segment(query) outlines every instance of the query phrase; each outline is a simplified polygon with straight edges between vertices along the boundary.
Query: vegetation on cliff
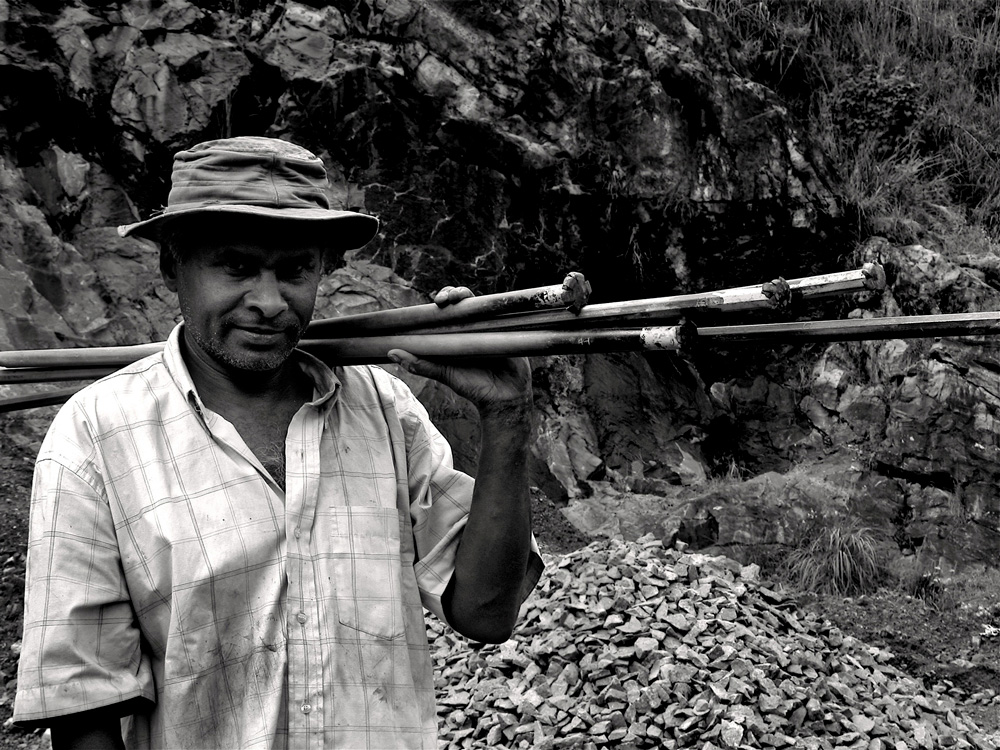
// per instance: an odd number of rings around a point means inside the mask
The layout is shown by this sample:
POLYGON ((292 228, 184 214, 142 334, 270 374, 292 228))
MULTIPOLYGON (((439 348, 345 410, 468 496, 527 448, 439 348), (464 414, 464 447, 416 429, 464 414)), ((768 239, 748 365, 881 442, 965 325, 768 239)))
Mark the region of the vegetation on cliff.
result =
POLYGON ((954 231, 957 219, 981 226, 993 237, 1000 228, 1000 13, 991 0, 901 0, 889 3, 860 0, 797 0, 790 2, 759 0, 705 0, 707 5, 727 21, 740 47, 736 53, 755 79, 776 91, 813 134, 820 138, 844 185, 844 196, 859 216, 858 240, 879 233, 898 243, 909 243, 935 233, 954 231))

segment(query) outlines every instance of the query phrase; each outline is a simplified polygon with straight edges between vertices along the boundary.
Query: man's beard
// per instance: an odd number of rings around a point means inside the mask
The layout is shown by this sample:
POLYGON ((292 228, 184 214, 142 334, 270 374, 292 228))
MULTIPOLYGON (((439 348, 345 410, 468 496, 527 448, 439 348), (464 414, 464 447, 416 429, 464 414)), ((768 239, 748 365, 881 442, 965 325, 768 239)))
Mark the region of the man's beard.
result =
POLYGON ((192 336, 197 345, 213 359, 227 369, 248 372, 267 372, 279 369, 291 354, 301 337, 302 329, 300 325, 286 326, 284 330, 293 332, 286 345, 276 350, 248 351, 241 349, 235 351, 225 346, 225 334, 233 328, 224 323, 219 333, 209 337, 204 337, 199 330, 191 330, 192 336))

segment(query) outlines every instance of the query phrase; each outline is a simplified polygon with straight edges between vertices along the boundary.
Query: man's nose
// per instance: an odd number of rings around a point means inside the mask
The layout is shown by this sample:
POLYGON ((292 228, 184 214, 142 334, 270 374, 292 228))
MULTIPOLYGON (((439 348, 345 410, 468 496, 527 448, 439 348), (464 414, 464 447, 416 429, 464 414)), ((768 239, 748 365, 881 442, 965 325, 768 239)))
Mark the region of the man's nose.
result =
POLYGON ((264 318, 272 318, 287 310, 289 306, 283 295, 275 273, 271 271, 262 271, 254 280, 251 288, 244 297, 246 305, 257 310, 264 318))

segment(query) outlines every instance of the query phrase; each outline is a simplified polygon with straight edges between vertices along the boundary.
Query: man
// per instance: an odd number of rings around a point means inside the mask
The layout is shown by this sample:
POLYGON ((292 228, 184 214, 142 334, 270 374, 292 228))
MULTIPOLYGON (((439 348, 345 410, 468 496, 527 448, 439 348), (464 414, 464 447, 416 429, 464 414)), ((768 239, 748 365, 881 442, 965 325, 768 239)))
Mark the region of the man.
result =
MULTIPOLYGON (((450 449, 406 386, 378 367, 329 367, 295 347, 310 319, 323 270, 342 250, 362 246, 379 226, 371 216, 329 209, 325 168, 312 153, 281 140, 245 137, 205 142, 176 155, 168 206, 162 214, 119 230, 159 241, 164 283, 178 295, 183 318, 163 350, 82 390, 55 418, 37 460, 32 498, 25 621, 14 719, 24 726, 52 726, 53 747, 123 747, 151 748, 437 748, 433 685, 422 606, 477 642, 507 639, 522 601, 539 577, 541 565, 531 534, 525 469, 531 390, 526 361, 508 359, 486 367, 443 366, 395 350, 390 357, 412 372, 438 379, 478 406, 482 425, 481 457, 475 482, 452 468, 450 449)), ((445 305, 468 292, 447 288, 435 300, 445 305)))

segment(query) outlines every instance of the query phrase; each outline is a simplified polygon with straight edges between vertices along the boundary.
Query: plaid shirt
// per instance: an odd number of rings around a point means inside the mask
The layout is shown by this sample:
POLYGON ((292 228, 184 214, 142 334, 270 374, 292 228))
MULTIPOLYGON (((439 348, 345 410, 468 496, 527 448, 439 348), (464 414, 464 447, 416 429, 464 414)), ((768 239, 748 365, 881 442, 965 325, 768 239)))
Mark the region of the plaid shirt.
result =
MULTIPOLYGON (((453 469, 449 447, 405 385, 377 367, 330 368, 300 351, 301 366, 315 381, 317 398, 294 415, 286 436, 286 490, 282 491, 228 422, 202 405, 179 352, 179 326, 162 353, 142 360, 81 391, 56 416, 38 456, 32 497, 24 633, 15 706, 16 721, 32 722, 143 697, 157 704, 123 722, 128 747, 205 748, 437 748, 432 672, 422 606, 444 620, 440 598, 453 572, 455 554, 471 501, 473 479, 453 469)), ((537 580, 541 566, 535 545, 525 596, 537 580)))

